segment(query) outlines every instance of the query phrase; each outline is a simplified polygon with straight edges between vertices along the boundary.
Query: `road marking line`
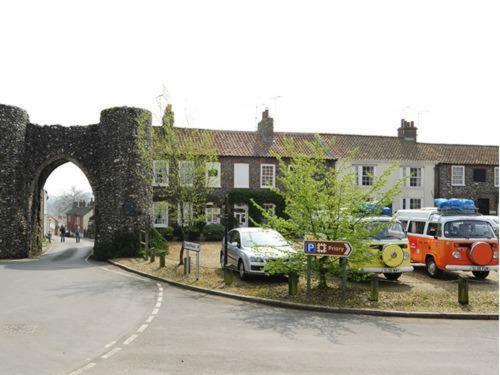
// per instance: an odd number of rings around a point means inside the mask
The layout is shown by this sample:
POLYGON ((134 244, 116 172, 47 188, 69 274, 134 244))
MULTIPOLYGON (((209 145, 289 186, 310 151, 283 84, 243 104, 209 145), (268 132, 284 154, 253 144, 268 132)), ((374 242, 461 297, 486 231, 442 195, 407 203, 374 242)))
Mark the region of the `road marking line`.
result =
POLYGON ((115 348, 109 352, 102 356, 100 357, 103 359, 107 359, 109 358, 121 350, 122 349, 118 347, 116 348, 115 348))
POLYGON ((150 315, 146 321, 147 323, 151 323, 154 318, 156 317, 152 315, 151 316, 150 315))
POLYGON ((160 308, 161 306, 161 302, 158 302, 155 306, 156 308, 160 308))
POLYGON ((134 341, 138 336, 137 334, 134 334, 132 335, 122 343, 125 345, 127 345, 134 341))
POLYGON ((148 324, 144 324, 136 331, 140 333, 144 332, 144 331, 148 326, 148 324))
MULTIPOLYGON (((105 271, 115 273, 124 276, 137 279, 138 280, 140 280, 144 282, 149 282, 149 280, 138 276, 127 273, 125 273, 114 270, 109 269, 102 266, 98 266, 97 268, 105 271)), ((89 259, 92 254, 91 252, 85 259, 85 262, 90 265, 89 259)))
POLYGON ((162 287, 160 283, 155 284, 159 287, 157 288, 160 288, 161 290, 162 287))
POLYGON ((152 311, 152 315, 156 315, 158 313, 159 309, 157 308, 156 308, 152 311))
POLYGON ((159 295, 161 298, 163 296, 163 292, 159 292, 158 296, 159 295))
POLYGON ((114 345, 114 343, 115 345, 117 341, 112 341, 114 342, 111 342, 105 345, 104 348, 108 348, 114 345))
POLYGON ((83 373, 84 371, 89 369, 95 366, 97 364, 93 362, 90 363, 70 373, 69 375, 78 375, 83 373))

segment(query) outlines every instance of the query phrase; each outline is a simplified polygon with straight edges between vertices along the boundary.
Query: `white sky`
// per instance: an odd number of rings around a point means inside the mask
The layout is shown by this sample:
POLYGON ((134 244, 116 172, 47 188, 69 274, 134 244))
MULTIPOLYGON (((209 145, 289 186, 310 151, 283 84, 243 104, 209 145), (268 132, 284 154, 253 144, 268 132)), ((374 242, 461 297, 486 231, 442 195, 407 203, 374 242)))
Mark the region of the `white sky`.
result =
MULTIPOLYGON (((454 143, 499 144, 497 136, 500 80, 499 23, 500 6, 498 1, 403 1, 270 1, 58 1, 17 1, 1 5, 0 18, 1 51, 0 60, 0 103, 20 106, 28 111, 32 122, 43 124, 59 123, 65 125, 97 123, 101 109, 119 105, 140 106, 158 113, 155 98, 166 87, 176 112, 177 124, 203 128, 256 129, 256 113, 265 105, 270 106, 277 130, 395 135, 401 116, 418 121, 420 141, 454 143)), ((74 168, 61 167, 51 175, 47 185, 49 192, 58 190, 64 181, 80 186, 81 180, 74 168)))

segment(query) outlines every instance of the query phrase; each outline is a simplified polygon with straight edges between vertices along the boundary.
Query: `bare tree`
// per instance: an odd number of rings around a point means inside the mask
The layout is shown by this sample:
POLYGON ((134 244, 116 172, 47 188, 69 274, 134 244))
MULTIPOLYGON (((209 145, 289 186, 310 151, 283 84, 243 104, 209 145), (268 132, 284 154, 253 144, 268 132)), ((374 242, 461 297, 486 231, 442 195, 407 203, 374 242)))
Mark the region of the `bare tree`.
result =
POLYGON ((70 186, 72 187, 62 195, 57 197, 55 206, 57 210, 60 214, 64 214, 73 207, 73 203, 85 200, 86 196, 86 193, 79 189, 75 186, 70 186))

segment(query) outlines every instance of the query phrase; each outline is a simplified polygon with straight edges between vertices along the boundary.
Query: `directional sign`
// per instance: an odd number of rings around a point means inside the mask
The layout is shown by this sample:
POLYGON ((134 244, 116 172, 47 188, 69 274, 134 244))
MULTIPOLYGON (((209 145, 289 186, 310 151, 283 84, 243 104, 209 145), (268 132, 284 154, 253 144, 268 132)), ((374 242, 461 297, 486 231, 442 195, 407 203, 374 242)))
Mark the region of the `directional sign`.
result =
POLYGON ((352 247, 350 243, 342 241, 304 241, 304 250, 306 254, 311 255, 329 256, 348 257, 352 252, 352 247))
POLYGON ((189 251, 200 252, 200 245, 201 244, 192 242, 184 241, 184 249, 189 251))

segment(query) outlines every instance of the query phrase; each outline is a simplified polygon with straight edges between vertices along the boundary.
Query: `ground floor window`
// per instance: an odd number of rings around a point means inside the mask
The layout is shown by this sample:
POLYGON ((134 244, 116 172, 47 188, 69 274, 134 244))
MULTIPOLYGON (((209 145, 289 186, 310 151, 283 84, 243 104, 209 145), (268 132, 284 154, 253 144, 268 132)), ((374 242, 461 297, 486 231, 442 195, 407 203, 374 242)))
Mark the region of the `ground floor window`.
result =
POLYGON ((184 226, 190 225, 193 219, 193 207, 191 203, 183 203, 182 205, 182 209, 181 211, 181 206, 179 203, 178 208, 178 214, 177 216, 178 224, 184 226))
POLYGON ((403 198, 402 201, 402 209, 418 209, 422 208, 422 199, 420 198, 403 198))
MULTIPOLYGON (((262 206, 270 215, 274 216, 275 214, 276 209, 276 205, 273 203, 264 203, 262 206)), ((264 223, 268 221, 266 219, 264 216, 263 221, 264 223)))
POLYGON ((209 224, 220 224, 220 220, 221 210, 219 207, 214 206, 214 204, 210 202, 211 203, 207 203, 206 212, 205 210, 206 216, 206 223, 209 224))
POLYGON ((164 201, 161 201, 157 202, 153 202, 154 218, 154 227, 167 227, 168 225, 168 203, 164 201))

